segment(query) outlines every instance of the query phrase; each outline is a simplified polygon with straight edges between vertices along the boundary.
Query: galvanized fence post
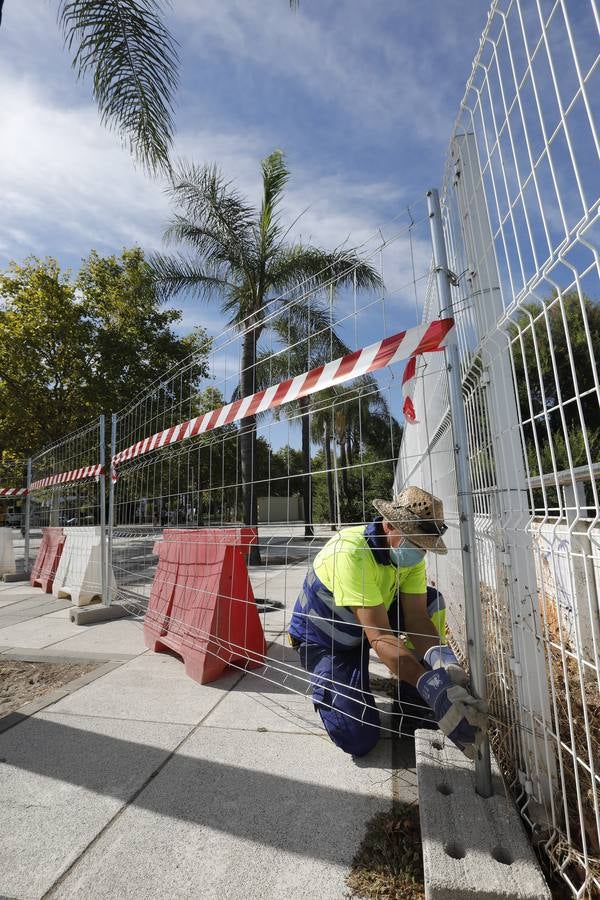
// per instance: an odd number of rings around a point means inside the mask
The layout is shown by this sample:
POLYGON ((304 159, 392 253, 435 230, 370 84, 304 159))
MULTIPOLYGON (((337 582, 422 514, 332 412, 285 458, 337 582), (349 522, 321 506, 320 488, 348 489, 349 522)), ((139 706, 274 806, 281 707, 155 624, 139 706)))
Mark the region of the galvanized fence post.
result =
MULTIPOLYGON (((484 660, 484 646, 476 547, 474 513, 468 459, 468 441, 462 389, 461 367, 458 346, 455 341, 447 347, 449 400, 452 422, 461 550, 465 597, 465 619, 467 654, 472 686, 475 694, 482 700, 486 700, 486 690, 484 660)), ((441 314, 449 317, 453 315, 453 309, 446 248, 445 244, 438 190, 432 189, 427 195, 434 262, 441 314)), ((483 798, 492 796, 491 769, 489 743, 486 738, 480 749, 475 765, 477 791, 483 798)))
POLYGON ((114 412, 111 417, 111 438, 109 462, 109 494, 107 532, 107 552, 105 576, 107 589, 106 598, 107 605, 111 605, 112 597, 113 547, 114 505, 114 501, 115 485, 113 477, 113 460, 116 453, 116 433, 117 417, 114 412))
POLYGON ((109 574, 108 565, 106 523, 106 483, 105 466, 106 462, 105 433, 105 415, 99 416, 99 462, 101 467, 99 481, 99 513, 101 537, 100 545, 101 549, 101 588, 102 604, 107 605, 111 604, 108 595, 109 574))

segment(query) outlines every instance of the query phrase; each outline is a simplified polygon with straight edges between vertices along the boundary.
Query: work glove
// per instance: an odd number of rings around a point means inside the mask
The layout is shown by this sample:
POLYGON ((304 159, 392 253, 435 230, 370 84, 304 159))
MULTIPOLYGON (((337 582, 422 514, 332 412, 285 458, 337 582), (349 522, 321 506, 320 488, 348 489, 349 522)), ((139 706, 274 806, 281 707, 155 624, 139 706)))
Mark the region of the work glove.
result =
POLYGON ((435 647, 426 653, 424 661, 430 664, 428 657, 437 667, 425 673, 419 678, 416 686, 420 695, 431 708, 439 728, 469 759, 476 759, 478 748, 484 739, 488 723, 486 703, 474 697, 465 686, 467 680, 465 672, 458 664, 451 650, 447 648, 455 661, 451 663, 449 654, 431 654, 431 650, 443 650, 443 647, 435 647), (443 667, 441 663, 443 657, 448 664, 448 668, 443 667))
POLYGON ((453 683, 463 686, 467 685, 469 680, 466 672, 460 664, 450 646, 446 645, 434 645, 426 651, 423 660, 424 664, 434 670, 440 668, 445 668, 453 683))

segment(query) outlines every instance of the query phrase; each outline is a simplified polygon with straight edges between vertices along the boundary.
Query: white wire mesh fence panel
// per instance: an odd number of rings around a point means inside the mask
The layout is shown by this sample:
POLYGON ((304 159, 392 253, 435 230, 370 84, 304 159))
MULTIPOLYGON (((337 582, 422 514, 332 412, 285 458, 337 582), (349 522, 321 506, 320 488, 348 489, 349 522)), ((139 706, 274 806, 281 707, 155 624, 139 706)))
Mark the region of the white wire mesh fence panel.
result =
POLYGON ((0 575, 26 571, 27 563, 25 532, 27 496, 27 461, 16 459, 5 453, 1 453, 0 461, 0 575))
MULTIPOLYGON (((600 346, 598 103, 599 91, 598 14, 593 2, 530 2, 494 2, 453 133, 445 181, 446 239, 455 280, 454 295, 469 432, 471 477, 477 513, 481 592, 487 642, 487 671, 495 725, 494 746, 517 795, 525 819, 534 828, 549 861, 573 896, 589 896, 600 890, 599 741, 599 553, 598 454, 600 446, 600 395, 598 369, 600 346)), ((442 392, 417 387, 426 419, 406 430, 397 477, 398 487, 411 473, 446 499, 451 497, 452 450, 442 392)), ((463 643, 459 579, 447 613, 458 643, 463 643)), ((439 315, 433 290, 425 311, 425 319, 439 315)), ((455 561, 451 552, 445 563, 450 571, 455 561)))
POLYGON ((105 536, 106 491, 104 462, 106 453, 104 416, 70 434, 42 450, 30 460, 29 491, 29 528, 33 551, 37 551, 33 577, 47 590, 59 597, 70 597, 77 606, 100 600, 105 592, 104 580, 106 575, 105 536))
MULTIPOLYGON (((390 498, 401 436, 402 380, 405 362, 420 338, 397 336, 421 316, 430 257, 429 228, 424 200, 360 248, 362 262, 316 286, 308 281, 268 305, 257 322, 223 332, 206 353, 196 353, 117 415, 115 429, 111 556, 117 583, 111 598, 144 618, 148 646, 176 649, 193 669, 192 643, 202 643, 210 665, 221 662, 242 668, 260 661, 258 676, 284 685, 290 696, 314 689, 314 680, 285 641, 293 607, 317 555, 336 530, 355 526, 361 533, 374 516, 373 498, 390 498), (249 528, 253 541, 232 560, 233 571, 239 566, 242 592, 211 578, 218 568, 215 544, 239 542, 241 528, 249 528), (257 609, 265 636, 272 645, 268 652, 245 646, 233 624, 240 618, 249 623, 257 609), (256 342, 256 361, 248 380, 247 375, 248 340, 256 342), (195 558, 202 565, 186 569, 195 558), (250 382, 252 393, 241 390, 250 382)), ((374 723, 375 702, 368 692, 346 716, 368 724, 374 723)), ((350 688, 331 677, 332 704, 350 688)), ((334 632, 335 620, 321 617, 321 628, 334 632)), ((397 731, 398 721, 382 726, 397 731)))

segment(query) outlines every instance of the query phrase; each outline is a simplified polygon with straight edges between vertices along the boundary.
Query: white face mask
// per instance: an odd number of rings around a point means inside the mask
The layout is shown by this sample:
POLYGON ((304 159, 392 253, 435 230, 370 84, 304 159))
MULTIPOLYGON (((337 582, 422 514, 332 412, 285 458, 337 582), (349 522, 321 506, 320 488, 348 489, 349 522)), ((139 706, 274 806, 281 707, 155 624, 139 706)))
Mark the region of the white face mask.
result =
POLYGON ((405 568, 411 567, 416 565, 424 559, 426 551, 416 547, 409 542, 405 542, 403 545, 397 548, 389 548, 390 556, 392 563, 398 567, 405 568))

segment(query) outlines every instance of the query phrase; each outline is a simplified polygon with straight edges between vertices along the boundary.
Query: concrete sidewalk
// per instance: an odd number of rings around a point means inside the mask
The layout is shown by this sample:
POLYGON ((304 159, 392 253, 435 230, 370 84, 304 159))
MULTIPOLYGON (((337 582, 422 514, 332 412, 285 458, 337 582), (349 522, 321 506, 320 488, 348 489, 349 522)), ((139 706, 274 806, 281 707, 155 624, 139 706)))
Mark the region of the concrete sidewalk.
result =
POLYGON ((392 762, 392 741, 383 739, 361 766, 335 748, 325 736, 310 703, 289 671, 296 655, 282 642, 283 611, 265 612, 263 620, 270 645, 270 665, 254 674, 232 671, 214 684, 202 686, 188 679, 178 658, 144 650, 141 623, 130 618, 81 627, 69 623, 69 606, 27 585, 0 585, 0 654, 4 657, 115 660, 96 677, 0 734, 0 801, 2 808, 2 840, 0 846, 0 896, 14 898, 69 897, 101 898, 144 897, 237 898, 342 898, 348 895, 344 879, 370 817, 397 799, 416 799, 413 746, 396 745, 392 762))

